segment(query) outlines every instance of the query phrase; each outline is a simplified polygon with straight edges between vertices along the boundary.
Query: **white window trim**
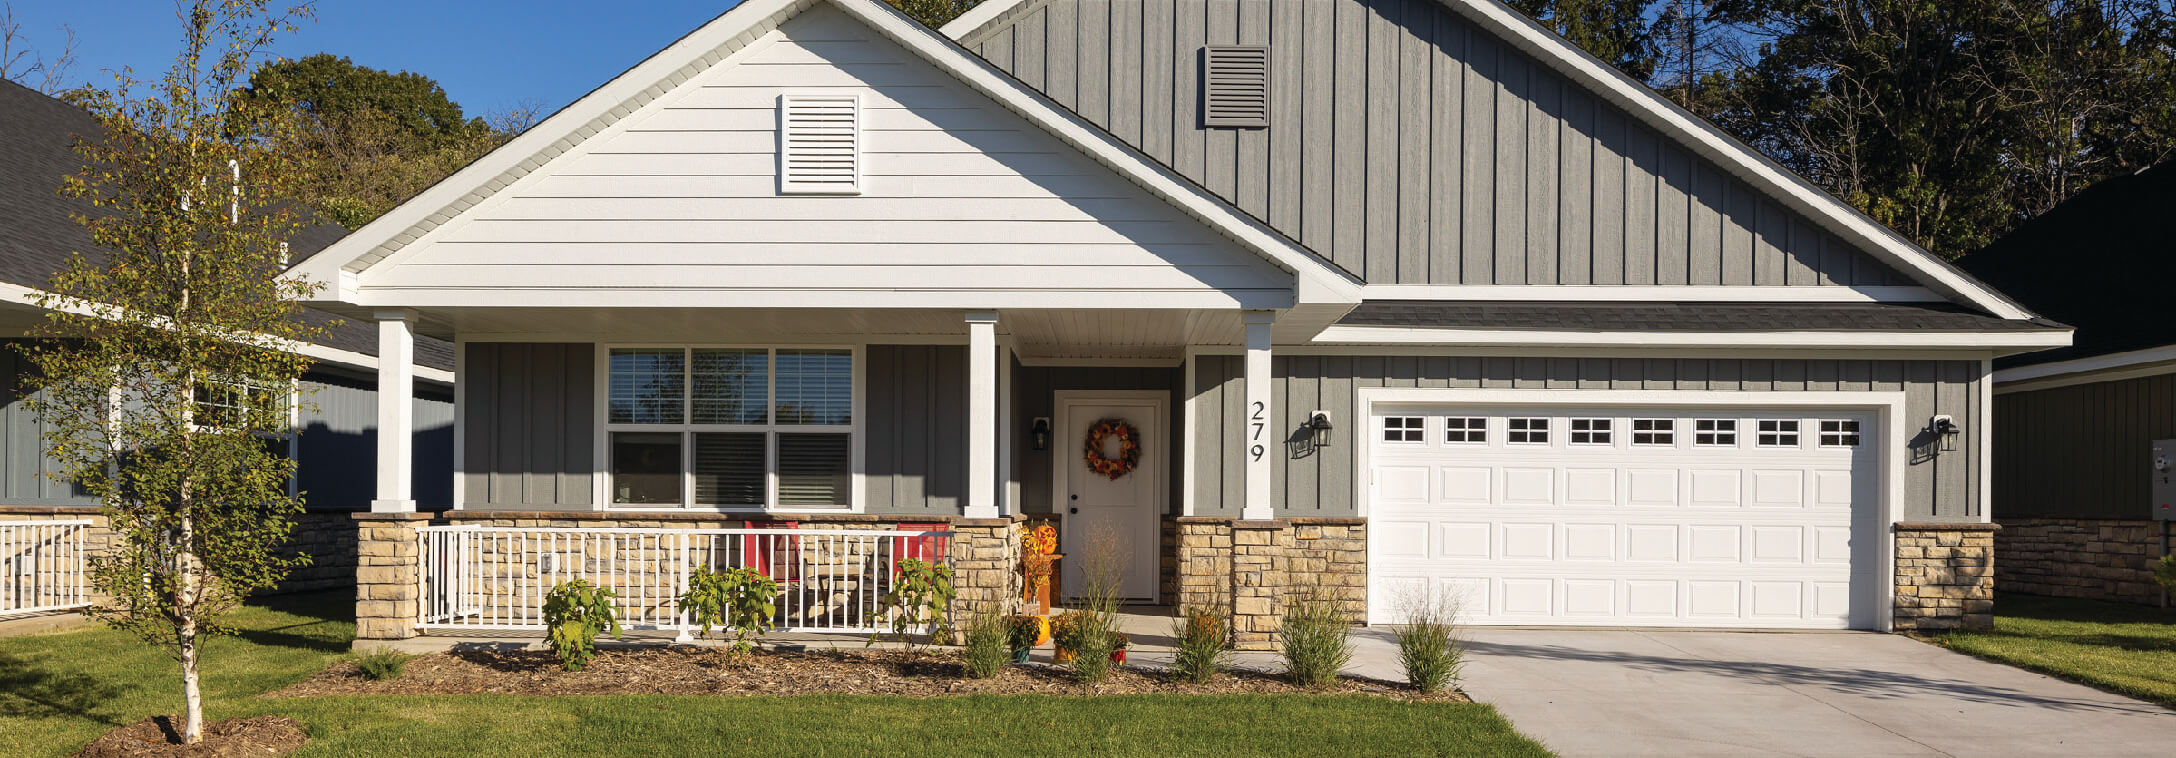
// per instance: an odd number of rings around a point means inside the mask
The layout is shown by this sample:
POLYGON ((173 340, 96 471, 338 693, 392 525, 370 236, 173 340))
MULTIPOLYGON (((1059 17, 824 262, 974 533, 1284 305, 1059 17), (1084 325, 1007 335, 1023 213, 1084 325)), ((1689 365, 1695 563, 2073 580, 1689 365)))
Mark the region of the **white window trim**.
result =
MULTIPOLYGON (((1556 436, 1553 421, 1555 417, 1535 416, 1505 416, 1503 441, 1506 446, 1529 447, 1546 447, 1555 446, 1556 436), (1543 422, 1539 428, 1513 429, 1512 422, 1517 420, 1539 420, 1543 422), (1538 442, 1529 440, 1523 441, 1513 439, 1514 434, 1525 434, 1529 436, 1536 431, 1543 433, 1543 439, 1538 442)), ((1570 439, 1567 433, 1565 440, 1570 439)))
POLYGON ((1629 447, 1638 448, 1677 448, 1682 437, 1680 433, 1680 419, 1673 417, 1641 416, 1632 416, 1627 419, 1626 432, 1626 442, 1629 447), (1668 442, 1640 442, 1638 438, 1640 434, 1657 435, 1664 435, 1668 442), (1642 421, 1666 426, 1644 430, 1637 428, 1642 421))
POLYGON ((1697 416, 1689 419, 1690 425, 1688 441, 1692 447, 1714 449, 1736 449, 1742 447, 1744 442, 1744 425, 1742 419, 1707 416, 1697 416), (1705 443, 1698 440, 1701 433, 1716 435, 1729 434, 1731 442, 1727 443, 1717 442, 1705 443), (1701 430, 1698 424, 1703 421, 1718 422, 1718 428, 1711 430, 1701 430), (1721 422, 1728 422, 1731 426, 1726 430, 1720 427, 1721 422))
MULTIPOLYGON (((593 404, 593 511, 752 514, 858 514, 866 512, 866 344, 626 343, 594 343, 593 404), (766 425, 675 424, 666 425, 610 423, 609 418, 610 356, 613 349, 761 349, 771 351, 767 378, 766 425), (610 435, 614 432, 670 431, 684 434, 704 432, 765 432, 765 504, 760 506, 719 506, 694 504, 693 446, 684 435, 681 450, 681 502, 677 505, 614 503, 612 497, 610 435), (844 425, 776 425, 775 371, 777 350, 847 350, 851 356, 850 401, 851 423, 844 425), (849 434, 849 503, 843 508, 790 508, 778 506, 776 432, 845 432, 849 434)), ((683 413, 691 412, 692 381, 683 381, 683 413)), ((684 370, 693 371, 691 361, 684 370)))
POLYGON ((1382 416, 1383 423, 1377 430, 1378 441, 1384 444, 1407 446, 1425 446, 1431 443, 1428 435, 1430 417, 1421 415, 1382 416), (1418 440, 1408 439, 1391 440, 1387 436, 1392 430, 1388 423, 1391 418, 1407 420, 1418 420, 1418 426, 1401 426, 1396 429, 1402 438, 1406 433, 1417 432, 1421 435, 1418 440))
POLYGON ((1445 434, 1444 444, 1450 446, 1462 446, 1487 447, 1493 442, 1491 416, 1450 415, 1441 417, 1444 421, 1443 430, 1445 434), (1469 426, 1455 431, 1465 434, 1481 433, 1481 440, 1455 440, 1450 438, 1453 431, 1449 427, 1449 421, 1458 420, 1480 422, 1478 427, 1469 426))
POLYGON ((1566 442, 1567 446, 1590 447, 1615 447, 1617 429, 1614 417, 1575 416, 1567 417, 1566 442), (1578 441, 1576 436, 1583 433, 1589 436, 1589 441, 1578 441), (1587 422, 1589 428, 1585 430, 1576 429, 1579 422, 1587 422), (1599 441, 1593 441, 1597 433, 1603 438, 1599 441))
POLYGON ((1754 449, 1803 449, 1805 445, 1805 425, 1802 419, 1777 418, 1772 419, 1752 419, 1754 449), (1780 440, 1787 435, 1792 441, 1788 444, 1770 444, 1762 439, 1763 435, 1773 436, 1780 440), (1762 424, 1774 423, 1776 428, 1772 430, 1763 429, 1762 424), (1785 424, 1791 425, 1788 429, 1783 428, 1785 424))

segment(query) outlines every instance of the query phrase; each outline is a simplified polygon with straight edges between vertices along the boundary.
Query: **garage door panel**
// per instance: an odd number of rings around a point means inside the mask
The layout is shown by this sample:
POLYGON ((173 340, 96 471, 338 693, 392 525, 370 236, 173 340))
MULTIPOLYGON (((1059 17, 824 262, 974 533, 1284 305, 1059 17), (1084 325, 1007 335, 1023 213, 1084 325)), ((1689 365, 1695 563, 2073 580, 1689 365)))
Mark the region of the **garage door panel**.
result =
POLYGON ((1706 410, 1615 412, 1604 410, 1440 406, 1399 410, 1397 416, 1423 416, 1432 436, 1416 444, 1370 444, 1377 477, 1371 500, 1371 619, 1389 622, 1413 587, 1458 601, 1469 623, 1839 628, 1877 618, 1868 596, 1885 582, 1878 552, 1854 528, 1871 528, 1869 508, 1878 507, 1877 458, 1872 448, 1822 447, 1815 435, 1801 435, 1801 445, 1760 446, 1756 431, 1763 418, 1797 418, 1801 429, 1815 429, 1822 418, 1871 419, 1864 413, 1706 410), (1489 419, 1489 442, 1450 444, 1442 439, 1448 416, 1489 419), (1506 444, 1507 418, 1550 419, 1550 444, 1506 444), (1737 443, 1700 445, 1695 440, 1696 419, 1737 419, 1737 443), (1574 444, 1572 419, 1612 419, 1613 444, 1574 444), (1675 418, 1675 437, 1669 444, 1635 441, 1633 419, 1675 418))

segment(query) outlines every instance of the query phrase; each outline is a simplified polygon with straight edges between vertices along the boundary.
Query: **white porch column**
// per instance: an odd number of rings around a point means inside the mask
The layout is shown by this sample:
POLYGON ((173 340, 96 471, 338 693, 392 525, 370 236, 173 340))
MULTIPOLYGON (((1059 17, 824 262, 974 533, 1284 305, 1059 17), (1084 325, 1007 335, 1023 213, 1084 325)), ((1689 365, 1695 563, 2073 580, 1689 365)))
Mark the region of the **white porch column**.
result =
POLYGON ((968 487, 964 516, 970 518, 994 518, 998 517, 997 443, 998 377, 995 326, 997 315, 995 311, 970 311, 965 318, 969 328, 968 407, 968 487))
POLYGON ((371 505, 372 512, 415 512, 416 506, 412 492, 414 322, 417 314, 407 309, 388 309, 375 312, 379 333, 377 400, 377 426, 376 496, 371 505))
POLYGON ((1271 453, 1280 437, 1272 428, 1277 418, 1274 400, 1271 353, 1272 342, 1271 331, 1275 316, 1274 311, 1246 311, 1243 315, 1246 333, 1246 349, 1244 361, 1245 424, 1242 450, 1245 458, 1245 485, 1241 518, 1247 520, 1268 520, 1274 518, 1271 453))

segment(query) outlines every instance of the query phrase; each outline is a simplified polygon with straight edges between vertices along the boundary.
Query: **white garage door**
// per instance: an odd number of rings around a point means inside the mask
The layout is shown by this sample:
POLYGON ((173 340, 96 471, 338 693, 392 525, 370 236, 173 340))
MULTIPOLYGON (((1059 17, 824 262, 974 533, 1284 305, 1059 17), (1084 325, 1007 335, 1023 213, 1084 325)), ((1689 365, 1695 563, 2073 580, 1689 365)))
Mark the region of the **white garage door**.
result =
POLYGON ((1370 621, 1394 624, 1422 590, 1455 597, 1468 623, 1807 628, 1872 628, 1878 599, 1878 445, 1872 413, 1852 411, 1376 405, 1370 423, 1370 621))

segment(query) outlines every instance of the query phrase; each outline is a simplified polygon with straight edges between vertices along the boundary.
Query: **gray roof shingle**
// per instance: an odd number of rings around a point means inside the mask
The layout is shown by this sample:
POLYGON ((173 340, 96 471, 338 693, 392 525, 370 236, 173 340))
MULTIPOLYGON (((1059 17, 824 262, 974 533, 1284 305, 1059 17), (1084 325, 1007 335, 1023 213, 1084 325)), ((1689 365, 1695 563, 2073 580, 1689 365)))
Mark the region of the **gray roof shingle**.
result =
MULTIPOLYGON (((89 210, 86 204, 57 194, 63 176, 77 173, 82 165, 72 146, 78 137, 98 130, 98 122, 83 110, 10 81, 0 80, 0 281, 42 289, 72 253, 93 251, 88 233, 71 216, 89 210)), ((315 342, 326 346, 376 356, 376 331, 368 324, 344 319, 315 342)), ((348 232, 334 223, 305 227, 289 243, 296 261, 318 252, 348 232)), ((417 337, 416 363, 427 367, 452 370, 453 347, 440 339, 417 337)), ((319 311, 306 311, 305 320, 324 326, 337 318, 319 311)))

